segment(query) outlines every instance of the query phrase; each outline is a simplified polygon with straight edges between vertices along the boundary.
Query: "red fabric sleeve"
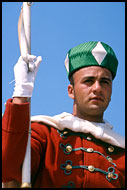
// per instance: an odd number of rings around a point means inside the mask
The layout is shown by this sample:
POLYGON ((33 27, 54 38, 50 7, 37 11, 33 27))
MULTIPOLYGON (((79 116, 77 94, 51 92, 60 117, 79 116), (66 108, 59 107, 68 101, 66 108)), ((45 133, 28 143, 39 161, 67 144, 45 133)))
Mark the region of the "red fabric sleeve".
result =
POLYGON ((7 182, 15 179, 16 180, 20 182, 21 182, 21 167, 24 159, 26 148, 28 136, 29 120, 29 103, 17 104, 12 103, 12 99, 9 99, 7 102, 5 112, 3 116, 2 123, 2 180, 3 182, 7 182))

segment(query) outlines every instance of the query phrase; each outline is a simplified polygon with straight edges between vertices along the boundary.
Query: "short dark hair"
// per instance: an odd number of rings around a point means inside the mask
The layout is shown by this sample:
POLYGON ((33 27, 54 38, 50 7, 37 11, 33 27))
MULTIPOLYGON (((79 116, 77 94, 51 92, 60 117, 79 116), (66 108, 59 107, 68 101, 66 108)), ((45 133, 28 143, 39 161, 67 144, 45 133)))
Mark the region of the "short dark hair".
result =
POLYGON ((74 81, 73 74, 70 78, 70 84, 74 86, 74 81))

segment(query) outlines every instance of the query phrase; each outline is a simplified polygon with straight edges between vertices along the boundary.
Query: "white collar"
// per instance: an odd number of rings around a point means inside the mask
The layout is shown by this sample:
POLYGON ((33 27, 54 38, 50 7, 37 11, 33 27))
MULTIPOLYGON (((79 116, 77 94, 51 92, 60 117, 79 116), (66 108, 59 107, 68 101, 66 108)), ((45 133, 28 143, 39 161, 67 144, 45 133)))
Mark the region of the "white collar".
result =
POLYGON ((75 132, 90 133, 96 138, 116 146, 123 148, 125 148, 125 138, 118 134, 113 131, 113 127, 110 123, 105 120, 104 119, 104 123, 91 122, 86 120, 81 119, 72 115, 72 114, 65 112, 62 113, 58 115, 52 116, 41 115, 33 116, 31 118, 31 122, 42 122, 51 126, 55 128, 60 130, 64 130, 66 128, 71 130, 75 132))

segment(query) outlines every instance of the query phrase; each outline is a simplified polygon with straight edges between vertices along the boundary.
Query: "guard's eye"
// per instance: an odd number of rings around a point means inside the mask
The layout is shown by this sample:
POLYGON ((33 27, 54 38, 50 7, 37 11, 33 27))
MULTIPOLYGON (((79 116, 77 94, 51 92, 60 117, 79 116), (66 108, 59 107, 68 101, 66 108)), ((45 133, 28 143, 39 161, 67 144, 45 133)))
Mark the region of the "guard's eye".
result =
POLYGON ((108 84, 109 86, 110 82, 107 80, 101 80, 100 82, 103 84, 108 84))
POLYGON ((92 79, 88 79, 83 82, 85 83, 92 83, 94 81, 92 79))

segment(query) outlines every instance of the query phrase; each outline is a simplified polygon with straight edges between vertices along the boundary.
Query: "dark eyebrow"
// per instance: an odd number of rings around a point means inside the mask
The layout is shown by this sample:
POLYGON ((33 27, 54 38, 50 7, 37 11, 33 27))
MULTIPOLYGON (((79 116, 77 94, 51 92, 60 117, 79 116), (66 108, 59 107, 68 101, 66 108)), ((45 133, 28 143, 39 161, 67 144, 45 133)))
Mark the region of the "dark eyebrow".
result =
POLYGON ((101 80, 106 80, 110 82, 112 82, 112 80, 110 78, 106 77, 102 77, 101 80))
MULTIPOLYGON (((95 77, 93 76, 86 76, 82 78, 82 81, 88 79, 95 79, 95 77)), ((112 82, 112 80, 108 77, 101 77, 100 81, 101 80, 106 80, 110 82, 112 82)))
POLYGON ((86 76, 82 78, 82 80, 89 79, 94 79, 96 77, 90 76, 86 76))
POLYGON ((93 76, 84 76, 81 80, 81 82, 84 82, 86 80, 94 80, 96 78, 93 76))

